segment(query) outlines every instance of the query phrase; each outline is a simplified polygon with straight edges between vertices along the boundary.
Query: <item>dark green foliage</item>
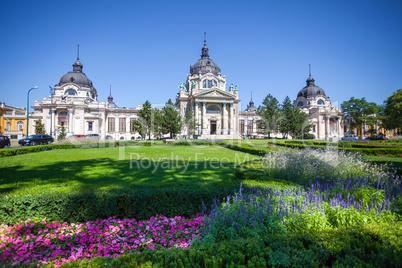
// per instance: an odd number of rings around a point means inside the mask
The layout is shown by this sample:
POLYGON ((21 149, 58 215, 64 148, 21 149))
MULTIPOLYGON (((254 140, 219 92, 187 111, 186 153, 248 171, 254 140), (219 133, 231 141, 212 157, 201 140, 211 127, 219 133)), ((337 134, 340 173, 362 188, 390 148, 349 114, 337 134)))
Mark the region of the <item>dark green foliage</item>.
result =
POLYGON ((264 131, 260 134, 268 134, 268 137, 270 137, 271 132, 275 131, 280 122, 283 118, 283 117, 280 113, 280 109, 278 100, 270 94, 268 94, 264 99, 261 106, 258 109, 258 113, 262 118, 262 122, 259 124, 262 124, 258 127, 264 131))
POLYGON ((382 115, 383 107, 378 105, 373 102, 367 102, 365 98, 359 99, 353 97, 348 101, 344 101, 341 105, 347 119, 349 120, 349 116, 351 117, 350 120, 352 128, 359 127, 363 125, 367 124, 374 128, 374 125, 379 123, 384 117, 382 115))
POLYGON ((63 127, 62 125, 61 130, 57 138, 57 140, 61 141, 65 139, 67 135, 66 130, 64 126, 63 127))
POLYGON ((342 141, 338 143, 338 147, 339 149, 352 148, 352 146, 351 142, 346 141, 342 141))
POLYGON ((198 267, 331 267, 402 267, 402 234, 400 226, 387 225, 363 226, 311 233, 307 232, 275 233, 269 236, 240 238, 224 241, 217 241, 213 244, 197 243, 186 249, 165 249, 157 251, 147 251, 140 254, 133 252, 115 258, 109 257, 95 258, 91 260, 78 261, 62 265, 62 267, 198 267))
POLYGON ((39 117, 39 119, 36 124, 35 127, 35 134, 45 134, 46 130, 45 132, 45 125, 43 124, 41 119, 39 117))
POLYGON ((298 108, 294 107, 288 95, 283 102, 281 106, 281 113, 284 118, 280 123, 279 130, 287 136, 288 133, 293 137, 301 137, 305 133, 310 132, 312 126, 310 122, 307 114, 302 111, 298 108))
POLYGON ((384 122, 384 126, 386 129, 390 129, 397 128, 399 134, 400 133, 402 132, 402 89, 400 89, 396 91, 390 96, 387 99, 384 103, 385 107, 384 112, 385 117, 384 122))
POLYGON ((170 138, 172 138, 177 135, 181 131, 182 125, 183 124, 181 118, 180 114, 176 111, 176 108, 172 102, 170 98, 166 103, 162 111, 162 115, 161 119, 162 133, 165 134, 169 133, 170 134, 170 138))
POLYGON ((178 215, 187 216, 194 215, 202 211, 202 200, 209 207, 212 203, 214 197, 222 198, 238 189, 238 184, 229 185, 208 183, 203 184, 164 186, 124 187, 124 185, 112 186, 105 189, 96 187, 69 187, 57 189, 52 188, 42 189, 37 192, 18 195, 3 196, 0 200, 0 222, 9 224, 30 218, 44 218, 61 222, 82 222, 115 216, 122 218, 148 219, 157 214, 173 217, 178 215))

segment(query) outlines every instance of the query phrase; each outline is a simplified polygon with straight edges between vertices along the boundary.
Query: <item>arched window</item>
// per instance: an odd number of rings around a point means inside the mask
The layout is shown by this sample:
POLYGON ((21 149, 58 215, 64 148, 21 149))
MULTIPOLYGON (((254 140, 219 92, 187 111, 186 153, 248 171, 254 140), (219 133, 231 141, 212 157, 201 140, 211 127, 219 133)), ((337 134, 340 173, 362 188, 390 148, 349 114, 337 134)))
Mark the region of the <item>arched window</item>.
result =
POLYGON ((324 105, 324 101, 320 99, 320 100, 317 101, 317 104, 320 105, 324 105))
POLYGON ((135 137, 133 136, 132 135, 131 140, 135 140, 135 137))
POLYGON ((66 90, 64 94, 67 95, 77 95, 77 92, 73 89, 68 89, 67 92, 66 90))
POLYGON ((124 137, 122 136, 121 135, 120 140, 124 140, 124 137))
POLYGON ((18 131, 22 131, 24 129, 24 125, 22 121, 19 121, 17 124, 17 129, 18 131))
POLYGON ((299 101, 297 105, 297 107, 302 107, 304 105, 302 101, 299 101))
POLYGON ((220 110, 217 106, 213 105, 212 105, 208 107, 206 113, 215 114, 220 114, 220 110))
POLYGON ((11 123, 9 122, 7 122, 6 126, 6 130, 9 131, 11 130, 11 123))
POLYGON ((68 113, 65 111, 58 113, 58 126, 67 126, 68 124, 68 113))
POLYGON ((210 80, 205 79, 202 83, 203 83, 203 88, 212 88, 214 85, 216 88, 217 84, 217 81, 215 80, 210 80))

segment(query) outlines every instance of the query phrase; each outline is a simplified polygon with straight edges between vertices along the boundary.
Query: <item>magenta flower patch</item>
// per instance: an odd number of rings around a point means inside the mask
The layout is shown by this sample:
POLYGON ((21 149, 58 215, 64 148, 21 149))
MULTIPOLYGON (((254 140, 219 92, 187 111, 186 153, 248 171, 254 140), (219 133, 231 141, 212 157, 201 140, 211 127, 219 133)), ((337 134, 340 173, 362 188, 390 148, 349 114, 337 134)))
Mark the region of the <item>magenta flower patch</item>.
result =
POLYGON ((203 217, 199 215, 189 220, 179 216, 172 218, 157 215, 148 221, 137 221, 133 219, 120 220, 114 217, 104 220, 91 221, 84 224, 48 222, 44 219, 34 222, 29 219, 11 226, 0 224, 0 262, 13 265, 24 263, 31 263, 44 264, 53 263, 56 267, 63 263, 98 256, 111 256, 116 257, 127 251, 133 250, 139 253, 148 250, 177 247, 186 248, 190 246, 192 240, 198 236, 199 230, 203 225, 203 217))

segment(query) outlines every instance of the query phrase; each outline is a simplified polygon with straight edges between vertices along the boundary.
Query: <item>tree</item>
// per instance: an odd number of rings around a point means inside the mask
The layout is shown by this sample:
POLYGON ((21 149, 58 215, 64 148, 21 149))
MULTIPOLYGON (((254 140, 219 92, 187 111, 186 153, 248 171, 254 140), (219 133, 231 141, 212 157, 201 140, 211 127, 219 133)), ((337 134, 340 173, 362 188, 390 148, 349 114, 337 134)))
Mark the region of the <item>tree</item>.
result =
POLYGON ((66 130, 64 126, 63 127, 62 125, 61 130, 57 138, 59 141, 63 140, 65 139, 67 134, 66 131, 66 130))
POLYGON ((262 106, 259 107, 257 112, 262 118, 262 122, 259 122, 260 125, 259 128, 263 129, 263 134, 268 134, 268 138, 270 138, 270 134, 277 129, 278 123, 283 117, 282 117, 280 112, 279 101, 274 97, 270 94, 268 94, 264 99, 262 103, 262 106))
POLYGON ((294 107, 291 102, 290 98, 287 96, 283 102, 281 106, 281 113, 284 119, 280 123, 280 128, 279 126, 280 131, 286 135, 290 134, 294 138, 300 138, 305 133, 310 132, 312 126, 309 120, 308 115, 298 108, 294 107))
POLYGON ((163 112, 162 120, 162 124, 163 134, 171 133, 170 134, 170 138, 174 138, 172 137, 179 133, 180 133, 183 123, 181 117, 177 111, 175 106, 172 102, 170 98, 162 110, 163 112))
POLYGON ((365 98, 360 99, 356 99, 353 97, 348 101, 344 101, 341 105, 346 118, 347 118, 349 122, 349 115, 350 117, 350 122, 351 128, 357 128, 362 127, 367 124, 371 126, 371 132, 373 132, 375 124, 379 124, 384 118, 382 115, 382 107, 373 102, 367 102, 365 98))
POLYGON ((190 135, 194 134, 194 131, 196 127, 196 119, 195 121, 193 111, 190 106, 186 111, 184 119, 184 125, 185 125, 187 129, 188 135, 190 135))
POLYGON ((134 130, 138 132, 143 137, 148 134, 149 135, 149 139, 151 139, 151 131, 153 130, 152 125, 153 127, 153 114, 151 105, 149 101, 147 100, 143 105, 141 110, 138 113, 139 118, 138 119, 134 121, 134 130))
POLYGON ((41 120, 42 119, 39 119, 36 124, 35 127, 35 134, 45 134, 45 127, 41 120))
POLYGON ((153 116, 153 126, 152 131, 155 137, 161 138, 163 134, 162 122, 163 114, 161 110, 155 108, 155 109, 152 110, 153 116))
POLYGON ((402 89, 400 89, 396 91, 390 96, 387 99, 384 103, 384 115, 385 117, 383 121, 385 129, 392 129, 397 128, 399 134, 400 132, 401 134, 402 126, 402 89))

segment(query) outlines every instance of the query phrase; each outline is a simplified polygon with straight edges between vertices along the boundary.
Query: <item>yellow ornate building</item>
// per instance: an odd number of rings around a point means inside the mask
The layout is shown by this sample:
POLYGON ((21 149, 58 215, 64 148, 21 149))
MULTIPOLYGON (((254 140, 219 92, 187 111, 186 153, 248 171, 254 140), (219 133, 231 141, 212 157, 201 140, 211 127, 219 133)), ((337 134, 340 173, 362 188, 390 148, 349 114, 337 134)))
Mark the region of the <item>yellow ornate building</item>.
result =
POLYGON ((26 109, 22 108, 14 107, 6 105, 4 102, 0 102, 0 134, 9 136, 11 140, 12 139, 20 139, 25 136, 24 132, 26 125, 26 109))

